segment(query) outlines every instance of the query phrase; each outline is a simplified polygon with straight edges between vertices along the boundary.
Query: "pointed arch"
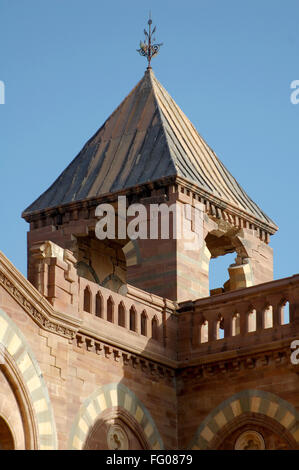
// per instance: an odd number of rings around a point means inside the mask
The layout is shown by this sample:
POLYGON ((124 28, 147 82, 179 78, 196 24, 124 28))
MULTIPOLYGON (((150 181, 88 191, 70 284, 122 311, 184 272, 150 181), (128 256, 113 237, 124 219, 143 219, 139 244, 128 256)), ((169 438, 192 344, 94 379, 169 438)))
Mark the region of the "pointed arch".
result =
POLYGON ((257 324, 256 311, 254 308, 250 307, 247 313, 247 331, 248 333, 255 332, 257 327, 257 324))
POLYGON ((200 326, 200 344, 202 344, 208 342, 209 325, 207 320, 204 320, 200 326))
POLYGON ((91 313, 91 300, 92 296, 91 291, 89 286, 87 285, 84 290, 83 308, 84 311, 90 313, 91 313))
POLYGON ((272 328, 273 326, 273 306, 267 303, 262 311, 262 315, 263 327, 265 329, 272 328))
POLYGON ((280 315, 281 323, 282 325, 290 323, 290 304, 288 300, 289 299, 283 299, 280 303, 280 315))
POLYGON ((132 305, 129 312, 129 329, 132 331, 136 331, 137 321, 137 314, 136 309, 134 305, 132 305))
POLYGON ((269 392, 258 390, 245 390, 234 395, 220 404, 208 415, 200 425, 193 439, 190 444, 189 448, 195 450, 212 449, 212 440, 216 437, 217 433, 227 426, 237 417, 241 417, 245 413, 257 413, 272 419, 282 426, 285 430, 289 432, 296 443, 299 444, 299 414, 293 405, 277 396, 269 392))
POLYGON ((240 315, 239 313, 235 313, 232 318, 232 336, 236 336, 240 334, 240 315))
POLYGON ((57 449, 57 439, 55 419, 46 384, 39 366, 34 354, 22 333, 10 317, 0 308, 0 344, 4 358, 4 364, 0 365, 8 379, 20 393, 18 400, 22 400, 20 407, 24 421, 27 425, 26 448, 30 449, 51 450, 57 449))
POLYGON ((126 315, 126 311, 125 306, 123 301, 121 301, 118 306, 118 325, 124 327, 126 326, 126 321, 125 319, 126 315))
POLYGON ((68 448, 71 450, 82 450, 87 437, 90 430, 106 409, 118 407, 125 410, 138 424, 141 428, 150 449, 155 450, 164 450, 163 442, 155 423, 148 410, 132 391, 122 384, 118 383, 111 383, 97 388, 94 393, 87 398, 83 403, 74 421, 69 438, 68 448))
POLYGON ((160 339, 159 338, 158 325, 158 320, 156 316, 156 314, 152 319, 151 324, 152 334, 152 338, 156 340, 160 339))
POLYGON ((112 297, 113 296, 109 296, 108 300, 107 301, 107 321, 108 321, 112 323, 114 322, 114 301, 112 297))
POLYGON ((104 300, 103 302, 103 297, 100 291, 98 291, 95 298, 95 315, 98 317, 103 317, 103 306, 104 300))
POLYGON ((141 335, 146 336, 148 335, 148 318, 147 314, 145 310, 143 310, 141 316, 141 323, 140 327, 141 335))
POLYGON ((219 340, 224 338, 224 320, 223 316, 219 313, 217 317, 216 324, 216 340, 219 340))

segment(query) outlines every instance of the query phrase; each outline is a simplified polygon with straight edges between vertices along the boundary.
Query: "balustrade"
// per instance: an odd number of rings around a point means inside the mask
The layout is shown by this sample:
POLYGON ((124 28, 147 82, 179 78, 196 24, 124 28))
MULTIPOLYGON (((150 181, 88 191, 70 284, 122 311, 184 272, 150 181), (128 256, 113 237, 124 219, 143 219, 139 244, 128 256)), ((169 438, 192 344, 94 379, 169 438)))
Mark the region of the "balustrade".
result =
POLYGON ((148 305, 145 309, 143 304, 132 300, 132 296, 129 298, 105 288, 83 278, 79 278, 79 293, 80 305, 79 309, 94 316, 141 335, 159 341, 164 337, 160 331, 163 327, 162 308, 159 306, 160 311, 148 305))

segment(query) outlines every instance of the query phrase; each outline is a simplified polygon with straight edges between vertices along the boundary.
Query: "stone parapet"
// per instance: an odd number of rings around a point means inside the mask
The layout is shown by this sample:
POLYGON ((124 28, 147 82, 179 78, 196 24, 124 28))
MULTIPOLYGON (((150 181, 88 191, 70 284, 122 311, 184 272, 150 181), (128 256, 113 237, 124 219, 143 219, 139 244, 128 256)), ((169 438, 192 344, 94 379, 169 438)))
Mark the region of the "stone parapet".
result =
POLYGON ((243 351, 249 353, 256 349, 267 349, 267 345, 274 347, 275 343, 284 340, 291 342, 292 338, 298 337, 299 331, 299 274, 295 276, 250 287, 220 294, 207 298, 197 300, 193 302, 184 302, 179 304, 178 313, 178 331, 179 337, 178 342, 179 346, 178 357, 179 363, 195 364, 196 362, 218 360, 230 354, 235 355, 237 350, 239 355, 243 351))

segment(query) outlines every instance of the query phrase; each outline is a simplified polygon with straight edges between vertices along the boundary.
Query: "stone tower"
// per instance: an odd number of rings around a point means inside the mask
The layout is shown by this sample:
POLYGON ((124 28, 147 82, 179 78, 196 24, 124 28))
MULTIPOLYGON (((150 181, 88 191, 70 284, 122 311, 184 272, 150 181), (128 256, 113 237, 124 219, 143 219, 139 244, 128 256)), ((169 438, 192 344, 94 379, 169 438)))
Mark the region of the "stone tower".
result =
MULTIPOLYGON (((178 449, 299 449, 299 275, 273 281, 272 251, 268 241, 278 228, 246 194, 156 78, 149 65, 142 79, 48 190, 23 212, 23 217, 31 224, 28 236, 28 281, 0 251, 0 448, 17 449, 173 450, 178 449), (209 259, 236 252, 236 262, 229 267, 229 278, 224 286, 209 293, 209 259), (118 218, 114 236, 100 238, 98 228, 105 220, 99 210, 105 203, 118 218), (186 244, 185 238, 174 236, 179 227, 197 243, 186 244), (132 237, 132 221, 137 231, 146 226, 144 238, 132 237), (137 225, 133 214, 137 206, 140 210, 137 225), (166 236, 164 229, 166 221, 172 223, 166 236), (177 214, 185 215, 178 223, 177 214)), ((141 53, 148 53, 149 49, 141 42, 141 53)))
MULTIPOLYGON (((229 267, 229 280, 217 292, 228 291, 273 280, 273 254, 268 242, 277 229, 276 225, 251 199, 232 176, 157 79, 151 69, 147 69, 142 79, 106 121, 49 189, 24 211, 23 216, 30 224, 28 238, 29 262, 28 269, 29 279, 35 282, 35 259, 32 255, 35 243, 46 240, 53 241, 61 247, 71 250, 77 261, 76 267, 79 275, 115 291, 123 291, 128 284, 174 301, 184 301, 209 296, 209 259, 233 252, 237 253, 235 263, 229 267), (134 203, 141 203, 147 207, 147 221, 151 218, 149 207, 153 204, 174 205, 182 210, 185 205, 200 207, 202 212, 201 225, 204 241, 197 250, 187 250, 181 239, 162 239, 160 235, 155 239, 131 240, 126 237, 100 241, 95 235, 96 218, 95 213, 96 207, 103 202, 113 204, 117 210, 118 196, 125 196, 127 207, 134 203)), ((194 216, 191 210, 189 231, 194 231, 194 216)))

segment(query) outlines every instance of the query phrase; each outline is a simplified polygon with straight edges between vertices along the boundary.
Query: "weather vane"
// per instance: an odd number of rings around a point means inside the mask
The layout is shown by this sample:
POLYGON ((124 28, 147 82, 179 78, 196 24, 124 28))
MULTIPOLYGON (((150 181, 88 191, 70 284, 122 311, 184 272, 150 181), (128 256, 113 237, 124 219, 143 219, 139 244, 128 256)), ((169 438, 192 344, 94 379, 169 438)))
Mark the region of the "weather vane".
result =
POLYGON ((164 44, 162 43, 158 44, 154 44, 152 43, 156 40, 153 36, 156 30, 156 25, 153 29, 153 32, 151 29, 152 22, 151 18, 151 14, 150 12, 148 23, 149 27, 149 31, 148 32, 144 29, 145 38, 145 42, 140 41, 140 47, 141 48, 136 51, 141 55, 147 58, 148 64, 148 69, 151 69, 151 59, 157 55, 161 46, 164 44))

